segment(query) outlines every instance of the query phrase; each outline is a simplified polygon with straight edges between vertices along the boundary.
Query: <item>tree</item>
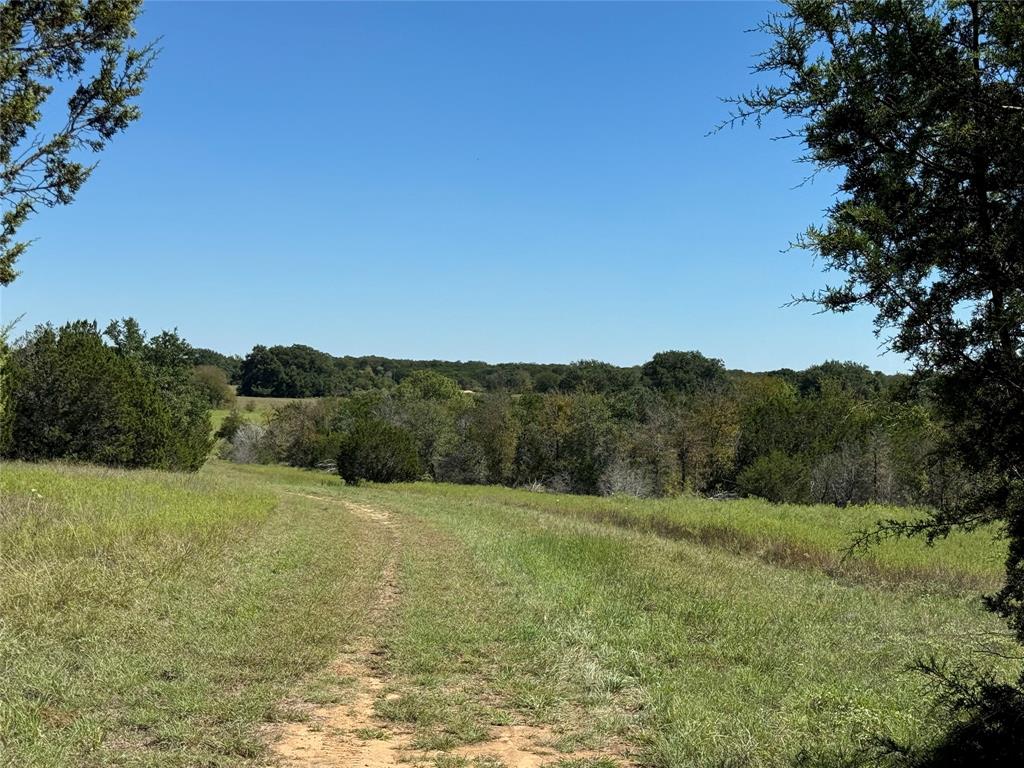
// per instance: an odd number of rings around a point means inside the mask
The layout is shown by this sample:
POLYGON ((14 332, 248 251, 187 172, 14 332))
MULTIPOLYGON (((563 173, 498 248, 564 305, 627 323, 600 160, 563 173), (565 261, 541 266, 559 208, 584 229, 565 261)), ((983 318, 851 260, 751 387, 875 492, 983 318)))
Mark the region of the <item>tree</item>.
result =
POLYGON ((244 395, 267 396, 299 398, 325 396, 333 393, 336 370, 335 360, 328 354, 305 345, 296 344, 289 346, 255 346, 241 363, 239 392, 244 395))
POLYGON ((235 393, 228 383, 228 375, 222 368, 210 365, 197 365, 193 370, 193 383, 202 393, 211 407, 217 408, 231 405, 235 399, 235 393))
POLYGON ((512 399, 504 393, 482 395, 476 400, 470 413, 466 438, 480 446, 484 464, 486 481, 493 484, 503 484, 509 481, 512 475, 516 449, 517 438, 512 399))
POLYGON ((357 484, 363 480, 386 483, 417 480, 423 471, 415 441, 408 431, 382 420, 368 418, 357 421, 349 432, 341 438, 337 462, 337 470, 346 483, 357 484))
POLYGON ((284 368, 275 354, 269 349, 262 345, 256 345, 243 361, 241 367, 239 391, 242 395, 257 396, 269 396, 277 394, 282 388, 282 381, 285 375, 284 368))
POLYGON ((567 422, 567 428, 561 448, 561 452, 570 490, 575 493, 598 494, 600 481, 613 459, 616 440, 616 426, 606 399, 602 394, 579 392, 567 397, 570 405, 567 422))
POLYGON ((206 348, 193 348, 192 361, 195 366, 214 366, 223 370, 227 376, 229 383, 234 384, 239 383, 241 372, 242 358, 237 355, 225 355, 214 350, 206 348))
POLYGON ((718 391, 705 391, 693 396, 682 411, 680 422, 680 453, 684 486, 690 490, 698 492, 706 492, 722 485, 731 475, 735 462, 740 429, 738 404, 734 399, 718 391))
POLYGON ((288 403, 277 409, 270 418, 265 440, 277 461, 300 467, 313 468, 335 460, 342 435, 330 429, 337 410, 336 402, 330 399, 321 399, 310 402, 301 401, 288 403))
POLYGON ((0 226, 0 285, 9 285, 16 277, 15 264, 30 243, 16 240, 17 232, 38 206, 52 207, 69 204, 95 167, 83 155, 100 152, 113 137, 141 116, 135 100, 140 94, 156 51, 152 44, 134 49, 129 43, 135 35, 133 24, 141 10, 142 0, 105 0, 99 3, 82 0, 8 0, 0 5, 0 200, 4 201, 0 226), (66 114, 44 108, 59 84, 63 90, 69 82, 75 84, 66 103, 66 114))
POLYGON ((838 313, 864 306, 874 308, 876 328, 892 349, 913 359, 918 375, 933 378, 937 405, 953 435, 947 447, 974 476, 973 488, 956 503, 937 508, 928 518, 912 524, 893 522, 882 525, 876 536, 915 534, 942 537, 954 529, 997 523, 1009 539, 1005 584, 988 602, 1024 642, 1024 151, 1024 3, 975 0, 968 2, 825 2, 821 0, 790 0, 782 13, 771 15, 760 27, 774 39, 755 70, 775 79, 734 100, 735 110, 727 124, 780 115, 797 123, 787 134, 803 142, 805 159, 820 169, 840 172, 837 196, 821 225, 813 225, 795 242, 846 277, 803 299, 838 313))
POLYGON ((535 392, 542 393, 557 391, 562 378, 556 373, 552 371, 543 371, 533 377, 533 388, 535 392))
POLYGON ((444 375, 428 370, 417 370, 404 379, 399 388, 401 393, 411 395, 423 399, 444 402, 459 398, 463 395, 457 383, 444 375))
POLYGON ((698 351, 667 351, 655 354, 653 358, 642 366, 641 371, 642 380, 648 386, 661 392, 689 395, 699 390, 719 387, 726 382, 725 368, 721 360, 706 357, 698 351))
POLYGON ((208 405, 192 386, 186 346, 175 334, 162 334, 147 343, 133 320, 113 325, 116 344, 106 345, 95 323, 80 321, 58 328, 39 326, 16 346, 11 354, 9 421, 4 430, 9 437, 4 455, 27 460, 66 459, 129 467, 195 470, 202 465, 211 446, 208 405))
POLYGON ((582 391, 596 393, 608 393, 626 391, 634 385, 636 378, 636 369, 619 368, 613 365, 596 360, 580 360, 571 364, 562 377, 558 387, 564 392, 582 391))

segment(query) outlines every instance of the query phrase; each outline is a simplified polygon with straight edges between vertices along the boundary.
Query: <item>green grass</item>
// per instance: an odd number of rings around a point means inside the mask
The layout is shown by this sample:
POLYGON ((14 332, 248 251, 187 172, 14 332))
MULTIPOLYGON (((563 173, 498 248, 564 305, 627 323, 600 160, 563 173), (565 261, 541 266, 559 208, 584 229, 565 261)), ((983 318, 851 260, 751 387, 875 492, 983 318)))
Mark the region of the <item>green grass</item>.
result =
POLYGON ((321 398, 293 398, 271 397, 258 397, 237 395, 231 408, 212 409, 211 414, 212 429, 215 433, 220 427, 224 420, 233 409, 238 411, 244 419, 257 423, 265 423, 274 411, 290 403, 297 402, 315 402, 321 398))
POLYGON ((800 755, 848 755, 881 734, 920 743, 937 732, 923 679, 906 668, 922 655, 1000 665, 985 649, 1000 646, 999 624, 966 585, 996 578, 1001 547, 984 534, 958 538, 933 549, 899 541, 865 557, 866 566, 852 569, 824 556, 787 559, 771 554, 787 551, 837 552, 851 531, 868 523, 883 510, 777 507, 757 502, 644 501, 556 496, 498 489, 420 484, 347 487, 328 474, 212 462, 197 476, 4 464, 0 510, 0 702, 0 765, 250 765, 267 761, 259 723, 289 716, 281 705, 289 691, 311 701, 343 701, 346 683, 323 676, 333 653, 358 632, 370 632, 388 680, 376 705, 381 725, 356 737, 383 739, 396 727, 409 729, 418 748, 441 750, 436 765, 477 764, 450 752, 459 745, 483 741, 498 724, 540 726, 565 757, 558 765, 610 767, 609 758, 649 766, 788 766, 800 755), (368 597, 387 554, 379 524, 349 514, 333 498, 389 510, 397 549, 398 602, 373 626, 366 624, 368 597), (315 495, 323 501, 289 495, 289 490, 315 495), (603 756, 580 758, 581 748, 603 756))
POLYGON ((930 546, 921 539, 889 541, 846 557, 846 549, 859 531, 866 530, 881 518, 911 519, 923 513, 908 509, 874 506, 839 508, 828 506, 776 505, 755 499, 717 501, 695 497, 655 500, 639 500, 626 497, 604 498, 542 493, 497 487, 479 487, 421 483, 402 486, 405 494, 436 496, 467 503, 486 502, 608 524, 678 540, 686 540, 738 554, 750 554, 775 565, 810 568, 871 583, 920 584, 930 589, 941 588, 967 593, 993 589, 1002 577, 1006 546, 991 528, 968 535, 959 532, 930 546))
MULTIPOLYGON (((211 422, 212 430, 215 434, 220 428, 231 411, 230 409, 213 409, 211 412, 211 422)), ((248 421, 256 423, 265 423, 270 410, 261 410, 247 411, 239 409, 242 418, 248 421)))
POLYGON ((389 642, 395 652, 394 669, 426 690, 472 688, 482 679, 526 718, 555 726, 566 747, 630 743, 644 766, 788 765, 802 749, 844 753, 867 746, 879 733, 913 741, 931 738, 932 725, 922 679, 905 671, 920 656, 933 653, 952 660, 976 657, 1000 623, 982 612, 977 599, 843 582, 820 570, 784 568, 716 548, 500 503, 501 493, 475 495, 447 487, 417 494, 406 489, 368 488, 363 500, 381 504, 434 530, 432 537, 421 531, 407 544, 404 579, 412 595, 389 642))
POLYGON ((271 490, 212 476, 5 464, 0 469, 0 760, 3 766, 220 765, 250 764, 265 755, 258 724, 283 716, 278 705, 302 675, 325 664, 362 619, 382 550, 354 521, 297 498, 279 499, 271 490))

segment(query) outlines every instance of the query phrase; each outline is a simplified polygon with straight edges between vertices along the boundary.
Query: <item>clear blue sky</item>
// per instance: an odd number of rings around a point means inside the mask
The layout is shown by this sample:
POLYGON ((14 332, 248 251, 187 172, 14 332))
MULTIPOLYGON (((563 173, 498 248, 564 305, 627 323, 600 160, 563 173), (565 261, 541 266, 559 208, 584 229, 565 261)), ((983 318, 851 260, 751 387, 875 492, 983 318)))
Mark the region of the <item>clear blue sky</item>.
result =
POLYGON ((793 161, 800 147, 752 127, 705 136, 728 111, 718 99, 754 85, 749 68, 766 39, 748 32, 771 6, 725 2, 660 4, 492 4, 150 3, 139 26, 142 39, 163 35, 162 52, 141 101, 145 116, 102 153, 100 166, 72 206, 41 213, 25 232, 38 240, 19 264, 24 273, 3 295, 3 318, 25 314, 20 330, 40 322, 133 315, 150 331, 175 327, 193 344, 243 354, 254 344, 305 343, 336 354, 378 354, 397 357, 562 362, 588 357, 634 365, 665 349, 697 349, 745 369, 798 368, 829 358, 856 360, 889 372, 904 367, 896 355, 880 356, 868 314, 821 316, 808 307, 782 308, 791 295, 819 286, 823 276, 805 252, 781 252, 793 235, 820 216, 833 191, 827 179, 795 189, 810 169, 793 161))

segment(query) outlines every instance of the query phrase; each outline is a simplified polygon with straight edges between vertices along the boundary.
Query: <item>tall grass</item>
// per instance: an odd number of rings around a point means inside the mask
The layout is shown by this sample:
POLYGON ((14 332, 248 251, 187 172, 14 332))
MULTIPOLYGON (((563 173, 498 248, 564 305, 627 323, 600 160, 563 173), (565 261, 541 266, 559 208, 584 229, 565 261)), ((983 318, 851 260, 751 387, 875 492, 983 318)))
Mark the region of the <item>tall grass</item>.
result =
POLYGON ((687 540, 739 554, 751 554, 776 565, 812 568, 874 584, 907 584, 966 593, 993 589, 1001 579, 1006 549, 997 529, 989 528, 969 534, 957 533, 930 546, 921 539, 890 541, 846 555, 858 532, 871 528, 880 518, 911 519, 920 514, 912 509, 868 505, 840 508, 824 505, 777 505, 754 499, 720 501, 688 496, 671 499, 638 499, 623 497, 596 497, 540 493, 516 489, 419 483, 403 487, 406 493, 455 499, 469 503, 487 502, 608 524, 679 540, 687 540))

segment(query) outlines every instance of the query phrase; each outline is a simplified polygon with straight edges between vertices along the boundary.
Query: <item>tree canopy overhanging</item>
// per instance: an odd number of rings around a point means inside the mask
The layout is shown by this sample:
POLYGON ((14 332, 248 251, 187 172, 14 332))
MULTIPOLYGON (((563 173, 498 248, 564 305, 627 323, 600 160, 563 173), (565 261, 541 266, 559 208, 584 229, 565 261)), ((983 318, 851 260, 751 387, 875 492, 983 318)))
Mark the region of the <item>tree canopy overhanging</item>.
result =
POLYGON ((772 40, 755 69, 771 81, 736 99, 728 125, 780 116, 793 127, 784 134, 804 145, 803 161, 840 174, 835 202, 826 210, 823 223, 811 225, 795 242, 845 278, 803 298, 836 313, 867 305, 875 311, 877 331, 890 347, 914 360, 918 379, 927 379, 950 432, 943 450, 967 468, 972 479, 965 492, 918 523, 884 522, 870 538, 911 534, 942 536, 953 530, 997 522, 1009 540, 1005 585, 987 602, 1024 642, 1024 151, 1024 2, 987 1, 825 2, 821 0, 791 0, 759 26, 772 40))
POLYGON ((0 4, 0 215, 0 285, 9 285, 18 275, 14 265, 30 244, 17 238, 18 231, 38 208, 69 204, 95 168, 88 155, 100 152, 115 135, 124 130, 142 114, 136 102, 156 52, 152 44, 134 47, 130 44, 136 33, 133 24, 141 11, 142 0, 7 0, 0 4), (63 108, 54 105, 64 93, 68 92, 63 108))

